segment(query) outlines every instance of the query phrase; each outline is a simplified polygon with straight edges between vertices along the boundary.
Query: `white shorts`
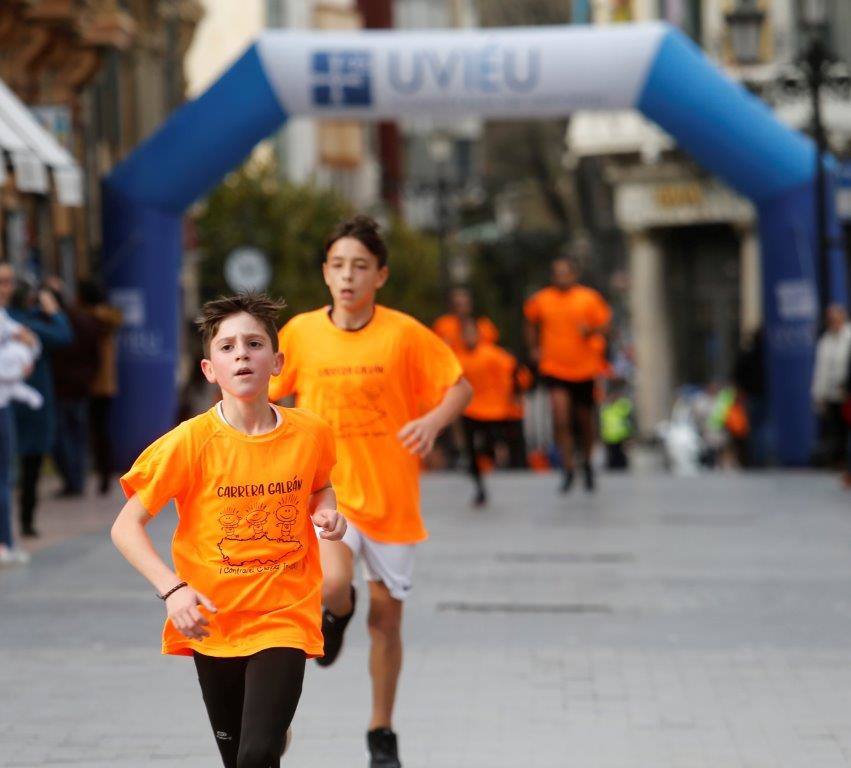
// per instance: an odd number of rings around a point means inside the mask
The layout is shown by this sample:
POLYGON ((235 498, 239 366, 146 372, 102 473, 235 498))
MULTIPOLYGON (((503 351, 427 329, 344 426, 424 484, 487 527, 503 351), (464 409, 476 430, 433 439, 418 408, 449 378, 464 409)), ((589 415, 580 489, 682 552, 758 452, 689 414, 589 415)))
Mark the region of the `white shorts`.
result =
POLYGON ((369 581, 380 581, 385 585, 393 598, 404 601, 412 587, 412 580, 415 558, 415 544, 397 544, 377 542, 364 535, 354 525, 349 524, 341 541, 352 551, 354 557, 362 559, 364 576, 369 581))

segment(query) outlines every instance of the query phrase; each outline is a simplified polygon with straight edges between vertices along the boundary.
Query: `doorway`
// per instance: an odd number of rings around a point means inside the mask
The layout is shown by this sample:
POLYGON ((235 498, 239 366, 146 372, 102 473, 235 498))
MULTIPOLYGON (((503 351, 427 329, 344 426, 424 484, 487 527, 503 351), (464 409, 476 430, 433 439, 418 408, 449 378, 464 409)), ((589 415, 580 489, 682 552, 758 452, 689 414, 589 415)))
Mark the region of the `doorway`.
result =
POLYGON ((737 233, 728 224, 672 228, 662 232, 666 281, 665 292, 668 314, 670 318, 674 385, 678 387, 685 384, 705 385, 711 382, 726 382, 730 380, 739 346, 740 270, 740 248, 737 233))

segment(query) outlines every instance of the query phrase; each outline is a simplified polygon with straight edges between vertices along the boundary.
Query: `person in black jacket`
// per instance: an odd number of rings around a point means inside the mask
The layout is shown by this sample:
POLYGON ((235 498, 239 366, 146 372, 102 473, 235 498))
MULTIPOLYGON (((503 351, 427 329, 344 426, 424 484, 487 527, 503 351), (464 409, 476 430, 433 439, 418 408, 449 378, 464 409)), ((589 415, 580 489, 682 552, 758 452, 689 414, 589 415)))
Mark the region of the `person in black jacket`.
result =
POLYGON ((55 351, 53 357, 53 374, 56 399, 57 433, 53 451, 54 461, 63 481, 63 486, 59 495, 65 497, 83 496, 88 468, 89 438, 89 401, 91 385, 98 371, 100 356, 100 328, 96 320, 76 305, 69 305, 64 298, 61 281, 50 277, 47 283, 65 312, 71 326, 73 337, 72 343, 55 351))
POLYGON ((743 398, 750 428, 744 455, 739 457, 741 465, 745 467, 755 467, 764 466, 768 459, 766 446, 767 408, 765 374, 764 329, 760 327, 754 331, 740 351, 736 359, 733 374, 733 382, 738 392, 743 398))

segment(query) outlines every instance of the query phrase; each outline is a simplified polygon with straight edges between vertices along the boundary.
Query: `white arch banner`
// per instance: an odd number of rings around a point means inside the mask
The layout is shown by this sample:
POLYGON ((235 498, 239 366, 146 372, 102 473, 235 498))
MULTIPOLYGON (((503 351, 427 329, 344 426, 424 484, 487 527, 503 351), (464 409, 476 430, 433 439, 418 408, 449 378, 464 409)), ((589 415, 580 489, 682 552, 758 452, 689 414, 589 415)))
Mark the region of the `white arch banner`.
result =
POLYGON ((267 32, 257 41, 263 68, 286 114, 370 119, 428 115, 439 119, 475 115, 509 118, 564 115, 571 110, 635 107, 666 27, 656 23, 637 27, 572 29, 568 41, 562 28, 526 28, 460 32, 371 32, 367 46, 362 33, 267 32))

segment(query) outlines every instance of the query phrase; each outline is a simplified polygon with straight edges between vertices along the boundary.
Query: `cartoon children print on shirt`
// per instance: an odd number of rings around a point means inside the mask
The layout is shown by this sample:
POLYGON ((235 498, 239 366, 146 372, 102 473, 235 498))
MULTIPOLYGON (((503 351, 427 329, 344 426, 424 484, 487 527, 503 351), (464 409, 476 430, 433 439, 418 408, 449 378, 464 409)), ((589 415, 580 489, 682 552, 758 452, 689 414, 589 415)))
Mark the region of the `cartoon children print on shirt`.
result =
POLYGON ((387 431, 387 413, 386 406, 383 402, 385 396, 383 380, 377 379, 367 380, 362 378, 352 379, 340 377, 335 389, 330 392, 328 398, 328 409, 333 415, 331 420, 337 435, 343 437, 384 435, 387 431))
POLYGON ((299 517, 296 497, 292 495, 272 501, 254 502, 244 512, 230 506, 218 519, 224 535, 217 545, 225 565, 242 567, 272 565, 303 549, 303 544, 292 534, 299 517))

